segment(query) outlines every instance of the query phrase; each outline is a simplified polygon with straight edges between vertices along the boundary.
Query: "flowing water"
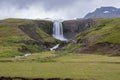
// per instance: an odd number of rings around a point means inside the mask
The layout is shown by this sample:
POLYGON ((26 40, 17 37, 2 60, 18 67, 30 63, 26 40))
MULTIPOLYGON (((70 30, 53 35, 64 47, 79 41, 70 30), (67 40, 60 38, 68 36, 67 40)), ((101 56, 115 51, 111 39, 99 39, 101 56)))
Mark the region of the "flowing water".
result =
MULTIPOLYGON (((64 37, 63 33, 63 29, 62 22, 61 20, 55 20, 53 26, 53 37, 56 39, 63 41, 67 41, 68 40, 64 37)), ((55 45, 54 47, 50 48, 51 51, 57 49, 58 48, 60 44, 55 45)))
POLYGON ((55 20, 53 26, 53 37, 59 40, 63 41, 67 41, 68 40, 64 37, 63 32, 62 21, 60 20, 55 20))
POLYGON ((50 48, 51 51, 57 49, 58 48, 60 44, 55 45, 54 47, 50 48))

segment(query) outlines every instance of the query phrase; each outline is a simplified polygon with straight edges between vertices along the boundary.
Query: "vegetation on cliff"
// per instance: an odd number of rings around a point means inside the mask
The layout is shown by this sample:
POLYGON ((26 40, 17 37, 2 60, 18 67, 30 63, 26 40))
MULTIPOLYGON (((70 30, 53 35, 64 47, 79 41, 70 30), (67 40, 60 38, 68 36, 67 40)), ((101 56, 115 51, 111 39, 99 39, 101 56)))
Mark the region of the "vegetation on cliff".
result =
POLYGON ((51 44, 55 43, 55 39, 54 39, 48 34, 46 34, 51 32, 49 31, 48 31, 44 28, 47 27, 51 27, 52 29, 52 23, 51 21, 37 20, 33 21, 35 20, 19 19, 7 19, 3 20, 0 20, 0 57, 7 57, 19 55, 23 55, 25 53, 30 53, 42 51, 47 48, 51 46, 51 44), (36 23, 40 22, 39 23, 39 24, 36 23))
MULTIPOLYGON (((120 45, 120 18, 115 18, 111 19, 94 19, 95 23, 95 25, 87 30, 83 32, 80 33, 73 38, 74 41, 75 39, 76 43, 76 44, 80 44, 83 46, 81 47, 79 46, 77 47, 75 52, 76 52, 80 53, 79 52, 83 53, 81 52, 85 53, 83 52, 87 53, 85 52, 89 53, 93 53, 95 52, 99 53, 99 52, 103 54, 103 53, 105 54, 120 55, 120 47, 119 49, 120 45)), ((71 46, 73 46, 72 44, 71 46)))

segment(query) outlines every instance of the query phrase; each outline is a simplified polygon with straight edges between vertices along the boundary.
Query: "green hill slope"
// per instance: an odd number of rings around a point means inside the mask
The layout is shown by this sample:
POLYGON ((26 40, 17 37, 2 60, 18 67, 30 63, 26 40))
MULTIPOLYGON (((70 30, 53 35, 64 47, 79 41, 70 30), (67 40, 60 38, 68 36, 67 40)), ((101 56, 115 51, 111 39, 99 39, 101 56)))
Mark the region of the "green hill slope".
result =
POLYGON ((85 52, 90 53, 97 52, 111 54, 116 55, 120 54, 120 18, 115 18, 113 19, 94 19, 95 23, 96 22, 94 26, 88 30, 81 33, 76 36, 75 36, 73 40, 77 42, 77 45, 73 44, 70 44, 68 47, 68 49, 73 46, 75 46, 72 51, 74 51, 76 53, 87 53, 85 52))
POLYGON ((30 53, 42 51, 48 47, 56 41, 49 35, 46 33, 50 33, 50 30, 48 31, 45 30, 45 28, 50 29, 48 28, 52 28, 52 23, 51 21, 37 20, 33 20, 17 19, 8 19, 4 20, 0 20, 0 57, 10 57, 18 55, 23 55, 25 53, 30 53), (47 44, 47 45, 44 44, 48 43, 47 44))

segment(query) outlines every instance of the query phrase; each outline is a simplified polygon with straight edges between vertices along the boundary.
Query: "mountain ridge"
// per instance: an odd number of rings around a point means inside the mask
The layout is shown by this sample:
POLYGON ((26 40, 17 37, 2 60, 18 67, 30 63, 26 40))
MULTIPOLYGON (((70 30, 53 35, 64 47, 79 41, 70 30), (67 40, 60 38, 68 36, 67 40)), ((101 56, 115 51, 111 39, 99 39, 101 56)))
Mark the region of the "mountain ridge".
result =
POLYGON ((93 18, 116 18, 120 17, 120 8, 113 7, 109 6, 111 7, 107 6, 109 7, 101 7, 96 9, 96 10, 85 15, 84 19, 93 18))

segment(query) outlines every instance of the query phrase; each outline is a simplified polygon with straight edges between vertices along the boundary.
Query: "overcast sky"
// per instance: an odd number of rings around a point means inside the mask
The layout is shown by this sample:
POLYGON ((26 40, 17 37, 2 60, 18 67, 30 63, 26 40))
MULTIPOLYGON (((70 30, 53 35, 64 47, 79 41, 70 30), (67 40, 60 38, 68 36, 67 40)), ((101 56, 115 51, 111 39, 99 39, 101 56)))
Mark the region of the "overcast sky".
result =
POLYGON ((88 12, 92 12, 93 11, 97 8, 101 7, 102 6, 113 6, 119 8, 120 8, 120 0, 0 0, 0 19, 9 18, 26 18, 33 19, 40 18, 40 19, 44 18, 61 19, 68 19, 81 18, 85 16, 88 12))

